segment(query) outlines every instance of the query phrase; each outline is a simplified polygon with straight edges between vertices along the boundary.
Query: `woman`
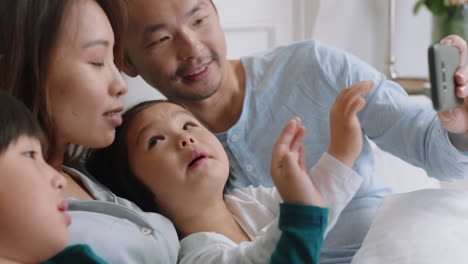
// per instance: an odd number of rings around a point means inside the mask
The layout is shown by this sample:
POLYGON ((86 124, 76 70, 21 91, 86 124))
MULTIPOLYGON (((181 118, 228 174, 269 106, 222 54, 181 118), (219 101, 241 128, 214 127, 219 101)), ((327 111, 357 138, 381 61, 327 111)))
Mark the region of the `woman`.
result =
POLYGON ((158 214, 142 212, 136 205, 115 195, 92 178, 77 170, 71 168, 81 156, 82 148, 100 148, 111 144, 114 139, 115 128, 121 124, 120 112, 124 109, 119 97, 127 92, 127 87, 114 62, 119 66, 122 56, 121 42, 124 22, 124 14, 119 0, 7 0, 0 3, 0 53, 3 57, 0 61, 0 87, 24 102, 39 122, 46 135, 45 157, 48 163, 62 174, 67 179, 67 187, 63 190, 70 203, 69 209, 73 222, 69 229, 69 244, 89 244, 96 254, 109 263, 176 263, 179 246, 175 229, 168 219, 158 214))

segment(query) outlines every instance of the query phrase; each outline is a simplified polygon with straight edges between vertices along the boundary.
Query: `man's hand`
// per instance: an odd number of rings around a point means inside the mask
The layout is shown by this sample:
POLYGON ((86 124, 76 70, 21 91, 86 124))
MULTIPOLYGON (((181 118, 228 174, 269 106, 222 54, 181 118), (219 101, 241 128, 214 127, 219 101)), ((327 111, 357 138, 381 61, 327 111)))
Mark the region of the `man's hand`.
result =
POLYGON ((365 105, 365 100, 360 96, 367 93, 368 93, 375 84, 371 81, 364 81, 362 82, 356 83, 342 90, 338 95, 330 111, 330 135, 331 135, 328 153, 348 166, 352 167, 356 158, 358 157, 362 150, 362 133, 360 123, 356 115, 365 105))
POLYGON ((306 171, 306 163, 304 149, 302 142, 306 132, 305 127, 302 126, 300 118, 294 118, 286 124, 277 141, 273 150, 271 166, 271 175, 279 192, 285 203, 293 203, 311 205, 322 207, 326 207, 326 203, 318 191, 315 187, 306 171))
POLYGON ((458 36, 454 35, 450 35, 439 41, 443 45, 451 45, 458 48, 461 57, 460 64, 461 65, 454 76, 456 84, 456 95, 460 98, 464 99, 464 103, 459 107, 447 111, 441 112, 438 115, 443 126, 452 134, 451 137, 454 146, 461 150, 465 150, 466 146, 468 146, 468 65, 465 65, 465 61, 467 52, 467 44, 465 40, 458 36))

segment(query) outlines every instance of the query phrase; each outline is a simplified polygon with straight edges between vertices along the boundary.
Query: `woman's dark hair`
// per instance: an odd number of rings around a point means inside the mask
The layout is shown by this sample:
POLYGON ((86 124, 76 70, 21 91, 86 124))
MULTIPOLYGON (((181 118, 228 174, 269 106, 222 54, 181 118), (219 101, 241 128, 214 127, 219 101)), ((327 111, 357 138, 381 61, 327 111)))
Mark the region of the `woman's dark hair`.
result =
POLYGON ((17 99, 0 90, 0 154, 2 154, 10 145, 13 142, 21 136, 27 136, 38 139, 41 143, 42 147, 44 137, 41 129, 25 105, 17 99))
MULTIPOLYGON (((33 117, 37 120, 45 133, 46 143, 45 157, 47 161, 56 148, 55 144, 55 126, 47 110, 45 81, 53 47, 56 42, 62 21, 67 10, 75 0, 1 0, 0 5, 0 56, 0 89, 16 97, 26 105, 32 113, 33 117)), ((95 0, 106 14, 114 31, 115 39, 114 55, 117 66, 120 67, 123 60, 123 42, 126 23, 126 14, 123 0, 95 0)), ((65 157, 65 162, 70 158, 65 157)))
POLYGON ((135 203, 144 211, 158 211, 158 207, 155 202, 154 195, 130 170, 126 140, 127 133, 133 119, 140 113, 146 109, 158 103, 168 102, 164 100, 153 100, 140 103, 127 110, 122 116, 123 121, 121 126, 116 129, 114 142, 108 147, 89 151, 86 157, 86 170, 100 182, 109 188, 116 195, 127 199, 135 203))

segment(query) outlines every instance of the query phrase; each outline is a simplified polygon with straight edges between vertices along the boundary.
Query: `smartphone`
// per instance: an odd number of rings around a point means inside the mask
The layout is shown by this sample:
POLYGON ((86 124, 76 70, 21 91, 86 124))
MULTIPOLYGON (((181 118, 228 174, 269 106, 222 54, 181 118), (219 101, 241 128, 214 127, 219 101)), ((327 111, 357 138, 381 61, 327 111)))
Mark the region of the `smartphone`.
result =
POLYGON ((429 47, 428 52, 429 70, 431 90, 431 97, 434 108, 438 111, 445 111, 462 105, 463 99, 457 97, 455 92, 456 85, 454 76, 457 70, 460 66, 460 57, 458 49, 452 46, 448 46, 439 44, 434 44, 429 47))

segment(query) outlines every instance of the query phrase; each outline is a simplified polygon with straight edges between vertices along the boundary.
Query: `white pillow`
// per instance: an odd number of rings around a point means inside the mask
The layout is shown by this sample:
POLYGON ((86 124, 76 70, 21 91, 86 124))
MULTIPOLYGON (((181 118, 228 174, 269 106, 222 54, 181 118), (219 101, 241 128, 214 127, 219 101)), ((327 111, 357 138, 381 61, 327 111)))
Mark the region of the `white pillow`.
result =
POLYGON ((391 195, 385 198, 378 210, 375 218, 361 248, 353 259, 352 264, 453 264, 468 263, 468 192, 463 190, 433 189, 428 189, 407 193, 391 195))

